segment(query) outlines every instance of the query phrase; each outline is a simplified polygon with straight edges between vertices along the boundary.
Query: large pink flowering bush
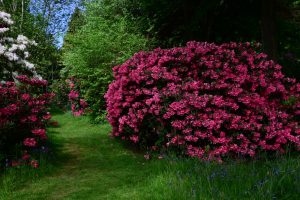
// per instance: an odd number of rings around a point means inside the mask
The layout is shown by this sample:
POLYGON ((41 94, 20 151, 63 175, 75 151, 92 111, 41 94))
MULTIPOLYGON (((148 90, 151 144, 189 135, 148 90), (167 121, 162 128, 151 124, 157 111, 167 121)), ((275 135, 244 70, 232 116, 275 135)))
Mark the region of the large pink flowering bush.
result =
POLYGON ((37 161, 31 159, 30 152, 34 149, 41 147, 47 139, 46 130, 46 123, 52 117, 48 111, 48 107, 54 94, 46 92, 47 81, 35 78, 31 79, 26 76, 16 76, 17 82, 1 82, 0 87, 0 154, 4 155, 4 157, 14 159, 15 155, 17 155, 22 158, 22 162, 12 162, 12 165, 16 165, 16 163, 23 164, 30 164, 34 167, 38 166, 37 161))
POLYGON ((258 45, 250 45, 250 43, 228 43, 220 45, 208 43, 190 42, 184 47, 169 49, 156 49, 151 52, 139 52, 123 64, 117 66, 113 68, 115 80, 111 83, 105 96, 107 103, 108 119, 113 128, 112 135, 141 145, 150 149, 173 149, 192 157, 198 157, 204 159, 220 159, 225 156, 233 155, 252 156, 261 151, 283 152, 288 148, 294 150, 300 150, 300 130, 298 121, 300 112, 299 96, 300 86, 295 80, 284 76, 281 71, 281 66, 268 59, 266 55, 257 51, 258 45))
POLYGON ((6 166, 16 166, 22 164, 29 164, 34 167, 38 167, 38 162, 31 157, 30 153, 43 147, 47 138, 46 131, 46 123, 51 117, 48 109, 52 94, 46 91, 47 83, 37 72, 35 66, 27 60, 30 54, 28 50, 30 46, 37 45, 34 41, 30 40, 24 35, 18 35, 16 39, 9 36, 12 35, 11 29, 14 22, 11 18, 11 14, 0 11, 0 97, 0 168, 2 168, 3 160, 8 160, 5 163, 6 166), (34 78, 28 78, 25 74, 34 78))

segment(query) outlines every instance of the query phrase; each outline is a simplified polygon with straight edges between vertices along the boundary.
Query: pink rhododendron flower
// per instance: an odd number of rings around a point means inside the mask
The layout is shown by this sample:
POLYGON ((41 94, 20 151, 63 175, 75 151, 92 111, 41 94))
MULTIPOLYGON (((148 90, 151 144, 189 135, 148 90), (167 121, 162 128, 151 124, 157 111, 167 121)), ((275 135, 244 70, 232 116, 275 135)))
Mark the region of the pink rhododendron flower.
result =
POLYGON ((46 130, 44 129, 35 129, 31 131, 34 135, 41 136, 45 135, 46 134, 46 130))
POLYGON ((37 144, 36 140, 34 139, 36 138, 26 138, 23 143, 25 146, 31 147, 35 147, 37 144))
POLYGON ((26 160, 25 161, 29 160, 31 156, 27 153, 26 153, 22 156, 22 160, 26 160))
POLYGON ((79 93, 77 91, 71 90, 69 94, 69 98, 70 100, 74 100, 78 98, 79 97, 79 93))
POLYGON ((38 119, 36 115, 30 115, 29 117, 28 115, 28 120, 32 122, 36 122, 38 119))
POLYGON ((38 161, 34 160, 31 160, 30 165, 34 168, 39 168, 39 164, 38 161))
POLYGON ((30 99, 30 95, 28 94, 22 94, 21 98, 23 99, 21 100, 28 101, 30 99))
POLYGON ((87 102, 83 99, 80 99, 80 105, 82 108, 86 108, 88 106, 87 102))
POLYGON ((69 82, 69 86, 72 90, 75 86, 75 84, 71 82, 70 84, 69 82))
POLYGON ((76 86, 76 84, 75 83, 79 82, 73 76, 72 78, 65 81, 70 84, 69 85, 69 86, 71 90, 68 96, 71 103, 71 108, 73 116, 80 116, 83 114, 84 114, 85 109, 88 107, 88 104, 84 99, 80 98, 80 92, 76 86))
POLYGON ((46 116, 45 114, 42 118, 45 120, 47 120, 51 119, 51 114, 48 112, 47 111, 46 116))
POLYGON ((139 137, 136 135, 134 135, 130 137, 130 141, 131 140, 135 143, 137 143, 139 141, 139 137))

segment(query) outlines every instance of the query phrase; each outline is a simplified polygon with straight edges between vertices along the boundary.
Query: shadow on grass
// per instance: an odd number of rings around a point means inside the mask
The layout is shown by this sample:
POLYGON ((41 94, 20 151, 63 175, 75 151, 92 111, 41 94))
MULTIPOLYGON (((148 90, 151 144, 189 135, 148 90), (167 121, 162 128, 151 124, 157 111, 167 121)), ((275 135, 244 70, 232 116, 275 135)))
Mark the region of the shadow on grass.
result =
POLYGON ((67 112, 62 109, 55 107, 51 107, 50 110, 50 114, 51 112, 52 116, 58 115, 62 115, 67 112))

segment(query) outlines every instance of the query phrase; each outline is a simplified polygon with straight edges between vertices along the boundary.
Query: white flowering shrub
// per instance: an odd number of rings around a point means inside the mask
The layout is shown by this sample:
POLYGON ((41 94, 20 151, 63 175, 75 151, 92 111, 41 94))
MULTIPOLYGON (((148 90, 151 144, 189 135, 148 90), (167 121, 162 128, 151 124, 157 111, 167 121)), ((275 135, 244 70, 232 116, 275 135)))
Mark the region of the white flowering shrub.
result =
POLYGON ((26 36, 22 35, 18 35, 17 38, 10 37, 9 34, 11 30, 10 28, 15 22, 11 19, 11 15, 5 12, 0 11, 0 67, 1 65, 0 72, 0 80, 13 80, 16 76, 20 74, 25 75, 23 74, 33 75, 34 77, 41 78, 36 72, 34 64, 33 64, 27 60, 29 56, 28 48, 33 45, 37 45, 35 41, 29 40, 26 36))

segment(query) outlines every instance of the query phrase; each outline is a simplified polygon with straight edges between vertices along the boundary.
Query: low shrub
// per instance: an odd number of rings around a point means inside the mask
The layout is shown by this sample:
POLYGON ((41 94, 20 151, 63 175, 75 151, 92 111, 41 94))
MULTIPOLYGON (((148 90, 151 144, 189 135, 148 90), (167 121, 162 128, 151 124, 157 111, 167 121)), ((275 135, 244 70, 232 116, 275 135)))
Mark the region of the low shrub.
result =
POLYGON ((34 167, 38 167, 38 162, 31 157, 30 152, 37 149, 42 148, 47 139, 46 128, 47 121, 52 117, 48 110, 53 94, 46 91, 47 81, 41 80, 35 78, 31 79, 26 76, 17 76, 17 82, 1 82, 0 87, 0 154, 2 154, 2 159, 7 159, 11 161, 5 165, 15 166, 22 164, 29 164, 34 167))
POLYGON ((75 116, 80 116, 84 114, 85 113, 85 109, 88 107, 88 103, 82 98, 80 96, 80 88, 79 81, 74 78, 71 78, 66 80, 67 84, 68 83, 70 91, 68 95, 69 100, 71 104, 71 106, 72 114, 75 116))
POLYGON ((300 86, 295 79, 285 77, 281 71, 281 66, 268 59, 266 54, 259 52, 259 44, 241 43, 227 43, 219 45, 211 43, 188 42, 185 47, 169 49, 156 49, 151 52, 141 52, 136 54, 129 60, 113 68, 115 80, 111 83, 105 96, 107 103, 108 119, 113 128, 112 135, 121 139, 130 141, 148 149, 171 150, 193 157, 212 160, 220 160, 225 156, 254 156, 260 151, 273 152, 285 152, 289 146, 290 151, 299 150, 300 142, 299 116, 300 112, 299 96, 300 86))
POLYGON ((65 81, 61 79, 60 80, 56 80, 52 83, 50 87, 51 91, 55 94, 55 99, 54 97, 52 103, 53 103, 52 107, 61 108, 59 109, 65 110, 67 109, 69 105, 69 101, 68 94, 70 93, 70 89, 68 83, 65 81))
POLYGON ((69 110, 70 108, 73 115, 74 116, 80 116, 86 113, 91 109, 86 109, 88 108, 88 104, 83 98, 81 94, 82 93, 81 89, 81 85, 79 80, 73 77, 69 78, 64 80, 55 81, 51 86, 51 90, 54 94, 55 92, 55 97, 52 102, 53 102, 52 108, 53 107, 57 107, 64 110, 69 110))

